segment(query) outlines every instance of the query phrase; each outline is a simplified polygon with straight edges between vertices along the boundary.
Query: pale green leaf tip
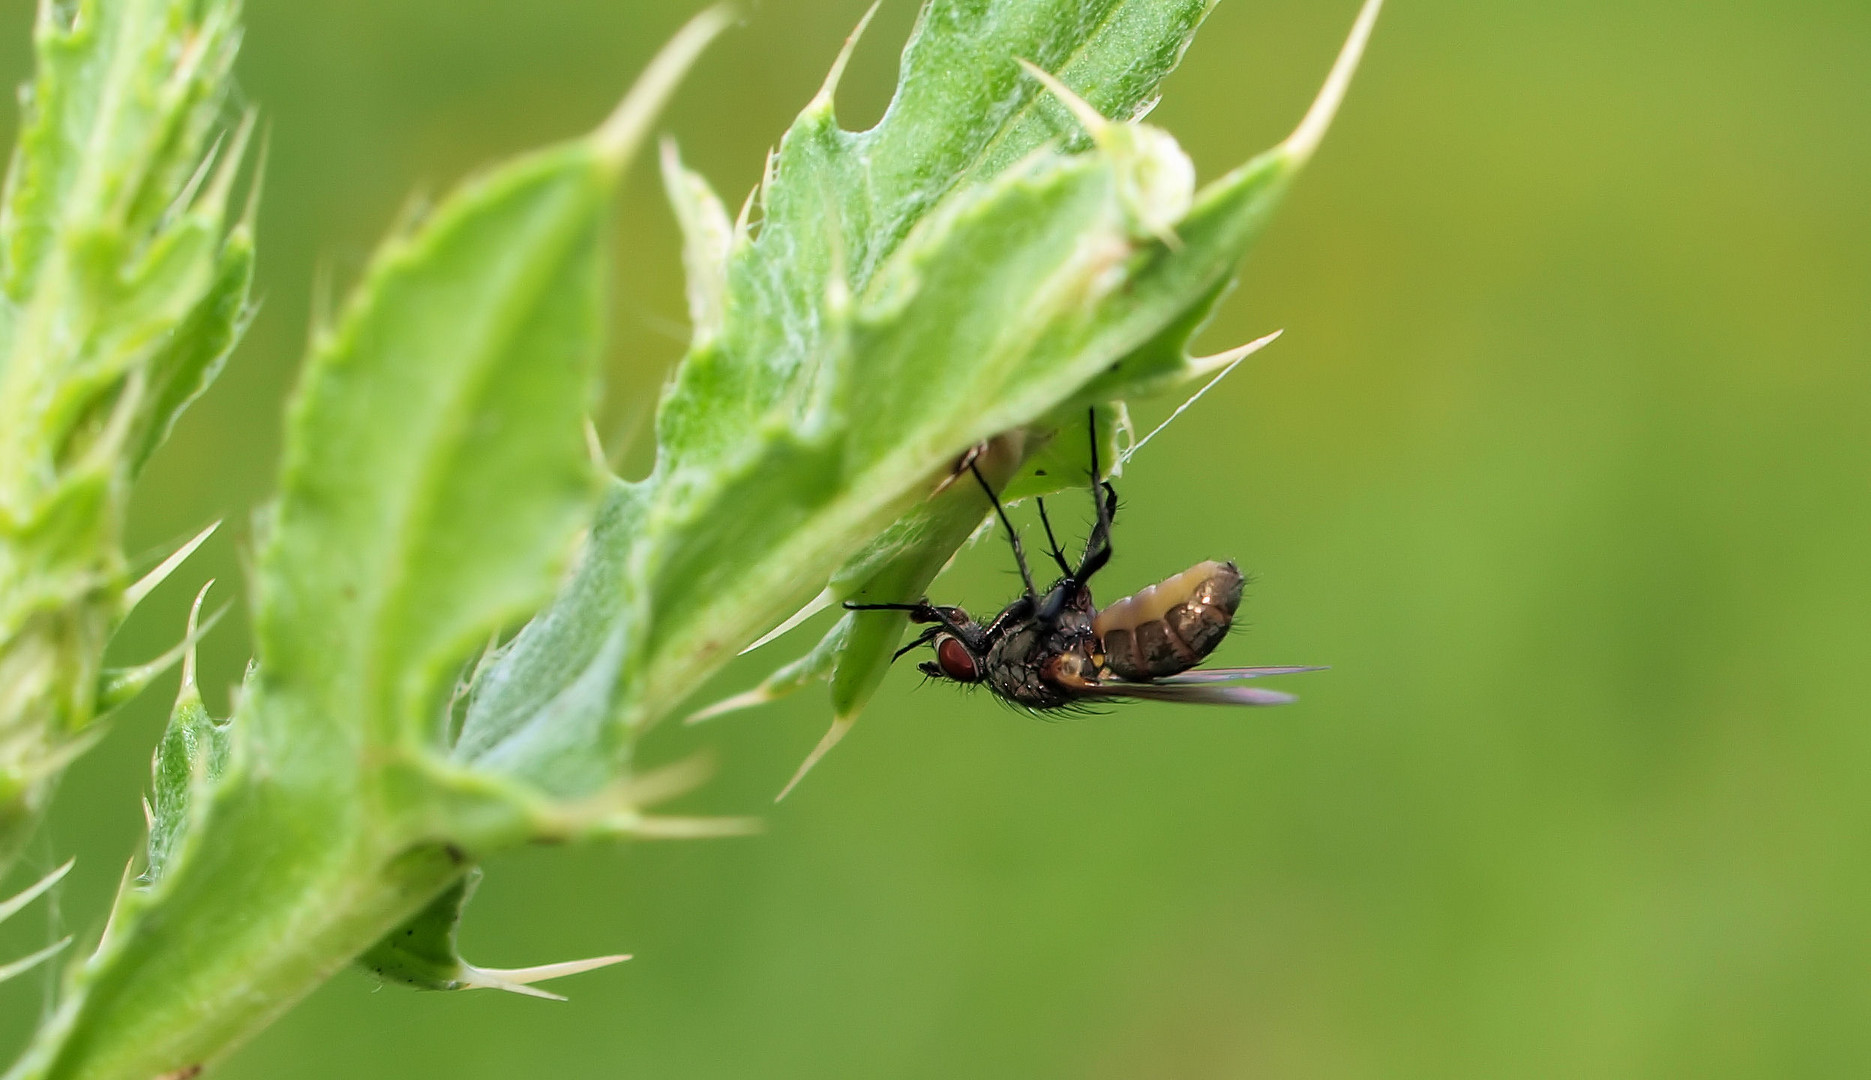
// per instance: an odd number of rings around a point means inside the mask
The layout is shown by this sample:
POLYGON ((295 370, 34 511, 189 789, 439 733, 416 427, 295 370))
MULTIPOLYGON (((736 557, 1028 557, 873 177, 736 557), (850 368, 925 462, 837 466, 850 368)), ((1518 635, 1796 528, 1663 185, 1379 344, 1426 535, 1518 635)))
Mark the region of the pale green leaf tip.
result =
POLYGON ((258 122, 258 111, 250 108, 243 115, 224 157, 219 163, 199 208, 217 219, 223 216, 258 122))
POLYGON ((266 175, 266 168, 270 153, 272 131, 270 122, 261 132, 259 148, 256 153, 251 181, 241 215, 234 228, 251 232, 256 226, 259 205, 266 175))
POLYGON ((209 579, 201 588, 193 602, 188 618, 184 640, 185 648, 183 657, 179 690, 176 705, 180 706, 186 703, 200 703, 200 698, 197 677, 197 646, 200 639, 200 616, 207 594, 215 583, 214 579, 209 579))
POLYGON ((99 691, 98 712, 100 716, 115 710, 136 697, 153 682, 180 661, 185 664, 183 685, 178 703, 189 699, 194 690, 188 676, 192 670, 188 663, 192 659, 195 647, 211 631, 230 608, 224 605, 205 620, 199 618, 200 606, 209 586, 213 584, 212 579, 201 591, 189 618, 188 629, 183 640, 151 661, 134 667, 107 671, 99 691))
POLYGON ((686 199, 686 193, 681 189, 688 172, 682 163, 678 142, 673 135, 664 135, 659 141, 659 163, 666 193, 673 203, 680 198, 686 199))
POLYGON ((1318 95, 1299 125, 1280 146, 1280 151, 1297 166, 1308 160, 1321 142, 1342 103, 1361 60, 1384 0, 1365 0, 1355 23, 1318 95))
POLYGON ((705 10, 690 20, 658 53, 616 109, 593 135, 593 146, 600 159, 615 172, 621 173, 635 155, 651 125, 686 73, 709 43, 732 23, 732 10, 724 5, 705 10))
POLYGON ((818 92, 808 107, 808 111, 815 108, 831 109, 837 88, 859 42, 881 5, 882 0, 875 0, 843 44, 818 92))

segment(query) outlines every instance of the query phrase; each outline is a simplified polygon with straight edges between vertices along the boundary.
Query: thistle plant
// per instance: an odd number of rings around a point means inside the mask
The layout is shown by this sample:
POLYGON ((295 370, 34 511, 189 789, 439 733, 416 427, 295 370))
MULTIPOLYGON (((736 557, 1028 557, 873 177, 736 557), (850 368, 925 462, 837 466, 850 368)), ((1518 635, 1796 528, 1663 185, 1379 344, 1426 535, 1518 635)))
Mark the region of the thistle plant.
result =
POLYGON ((230 221, 232 193, 252 124, 228 132, 223 111, 240 28, 237 0, 92 0, 68 4, 42 3, 35 35, 38 75, 24 91, 21 131, 0 210, 0 875, 11 865, 42 811, 62 767, 86 746, 100 719, 135 693, 165 665, 114 674, 100 667, 105 645, 130 611, 175 564, 169 561, 146 581, 132 584, 120 546, 131 482, 181 413, 215 375, 245 320, 253 250, 251 215, 230 221))
MULTIPOLYGON (((634 483, 609 474, 587 433, 602 328, 606 206, 684 70, 728 18, 710 10, 683 29, 594 133, 489 169, 385 242, 336 323, 316 332, 288 417, 277 499, 262 518, 252 583, 253 665, 228 718, 211 718, 194 686, 192 657, 154 763, 148 851, 120 892, 101 942, 67 973, 58 1007, 9 1076, 13 1080, 189 1076, 218 1059, 349 962, 419 988, 516 988, 620 957, 490 972, 455 951, 454 931, 487 855, 536 840, 700 837, 748 831, 752 821, 659 815, 654 804, 698 782, 693 768, 641 769, 637 744, 761 632, 838 601, 918 597, 989 512, 981 491, 953 480, 967 457, 1011 500, 1079 484, 1088 436, 1119 454, 1124 401, 1200 385, 1262 343, 1199 360, 1188 347, 1338 106, 1377 11, 1370 0, 1318 99, 1290 139, 1203 187, 1171 135, 1141 122, 1212 0, 931 0, 906 48, 897 96, 871 131, 843 131, 832 104, 855 34, 736 214, 664 144, 662 172, 682 230, 693 339, 657 409, 655 469, 634 483)), ((816 647, 732 706, 828 680, 834 724, 820 753, 853 723, 882 678, 905 624, 899 615, 841 619, 816 647)), ((120 389, 94 401, 80 446, 141 447, 169 418, 119 420, 135 379, 123 360, 120 389)), ((180 202, 214 220, 203 293, 161 310, 197 313, 228 265, 222 170, 180 202)), ((171 400, 158 349, 138 397, 171 400)), ((9 415, 40 419, 6 369, 9 415)), ((71 619, 64 592, 36 608, 71 619)), ((171 198, 151 221, 187 220, 171 198)))

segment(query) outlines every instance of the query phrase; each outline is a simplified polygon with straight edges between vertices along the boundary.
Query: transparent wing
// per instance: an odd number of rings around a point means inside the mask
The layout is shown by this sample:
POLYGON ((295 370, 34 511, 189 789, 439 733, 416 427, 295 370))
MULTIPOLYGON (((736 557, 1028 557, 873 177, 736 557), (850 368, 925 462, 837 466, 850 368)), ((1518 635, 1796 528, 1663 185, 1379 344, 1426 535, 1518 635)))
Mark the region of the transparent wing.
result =
POLYGON ((1200 685, 1241 681, 1255 678, 1326 670, 1325 666, 1264 666, 1258 667, 1218 668, 1188 671, 1151 681, 1156 685, 1200 685))
POLYGON ((1132 699, 1195 704, 1266 706, 1286 704, 1296 700, 1293 695, 1255 687, 1156 682, 1150 683, 1108 682, 1074 689, 1075 693, 1089 697, 1132 699))

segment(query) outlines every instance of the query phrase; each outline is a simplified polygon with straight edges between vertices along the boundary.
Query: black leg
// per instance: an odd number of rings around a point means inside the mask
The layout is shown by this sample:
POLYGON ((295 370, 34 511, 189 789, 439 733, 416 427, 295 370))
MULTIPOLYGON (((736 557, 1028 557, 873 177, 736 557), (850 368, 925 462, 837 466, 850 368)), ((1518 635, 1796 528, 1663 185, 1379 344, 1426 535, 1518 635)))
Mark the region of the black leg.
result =
POLYGON ((1039 601, 1033 597, 1024 597, 1011 604, 996 616, 980 634, 978 651, 983 653, 1003 636, 1009 628, 1036 616, 1039 601))
POLYGON ((1090 434, 1090 476, 1097 520, 1088 541, 1080 567, 1074 577, 1082 585, 1109 562, 1112 552, 1110 536, 1117 500, 1114 488, 1102 479, 1100 471, 1095 410, 1093 406, 1088 411, 1090 434))
POLYGON ((938 607, 925 601, 914 604, 865 604, 845 602, 843 608, 853 611, 895 611, 908 613, 911 622, 922 624, 936 624, 935 629, 948 632, 960 639, 972 649, 976 648, 983 639, 983 629, 971 621, 962 609, 951 607, 938 607))
POLYGON ((1036 498, 1039 513, 1046 535, 1049 547, 1049 554, 1064 575, 1071 576, 1073 571, 1065 557, 1053 531, 1044 502, 1043 497, 1036 498))
POLYGON ((995 492, 982 475, 976 463, 970 460, 968 467, 975 477, 988 498, 1006 530, 1023 583, 1026 597, 1035 599, 1037 595, 1019 536, 1005 512, 995 492))

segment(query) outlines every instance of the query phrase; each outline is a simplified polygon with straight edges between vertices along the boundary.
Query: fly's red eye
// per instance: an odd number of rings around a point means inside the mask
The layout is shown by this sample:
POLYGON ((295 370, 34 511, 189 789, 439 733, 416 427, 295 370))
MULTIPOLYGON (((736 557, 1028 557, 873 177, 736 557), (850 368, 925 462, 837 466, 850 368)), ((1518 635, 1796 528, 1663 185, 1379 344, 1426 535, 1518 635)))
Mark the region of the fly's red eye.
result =
POLYGON ((962 642, 951 636, 943 636, 937 640, 936 653, 937 662, 945 675, 956 681, 973 682, 979 679, 978 667, 974 657, 962 642))

